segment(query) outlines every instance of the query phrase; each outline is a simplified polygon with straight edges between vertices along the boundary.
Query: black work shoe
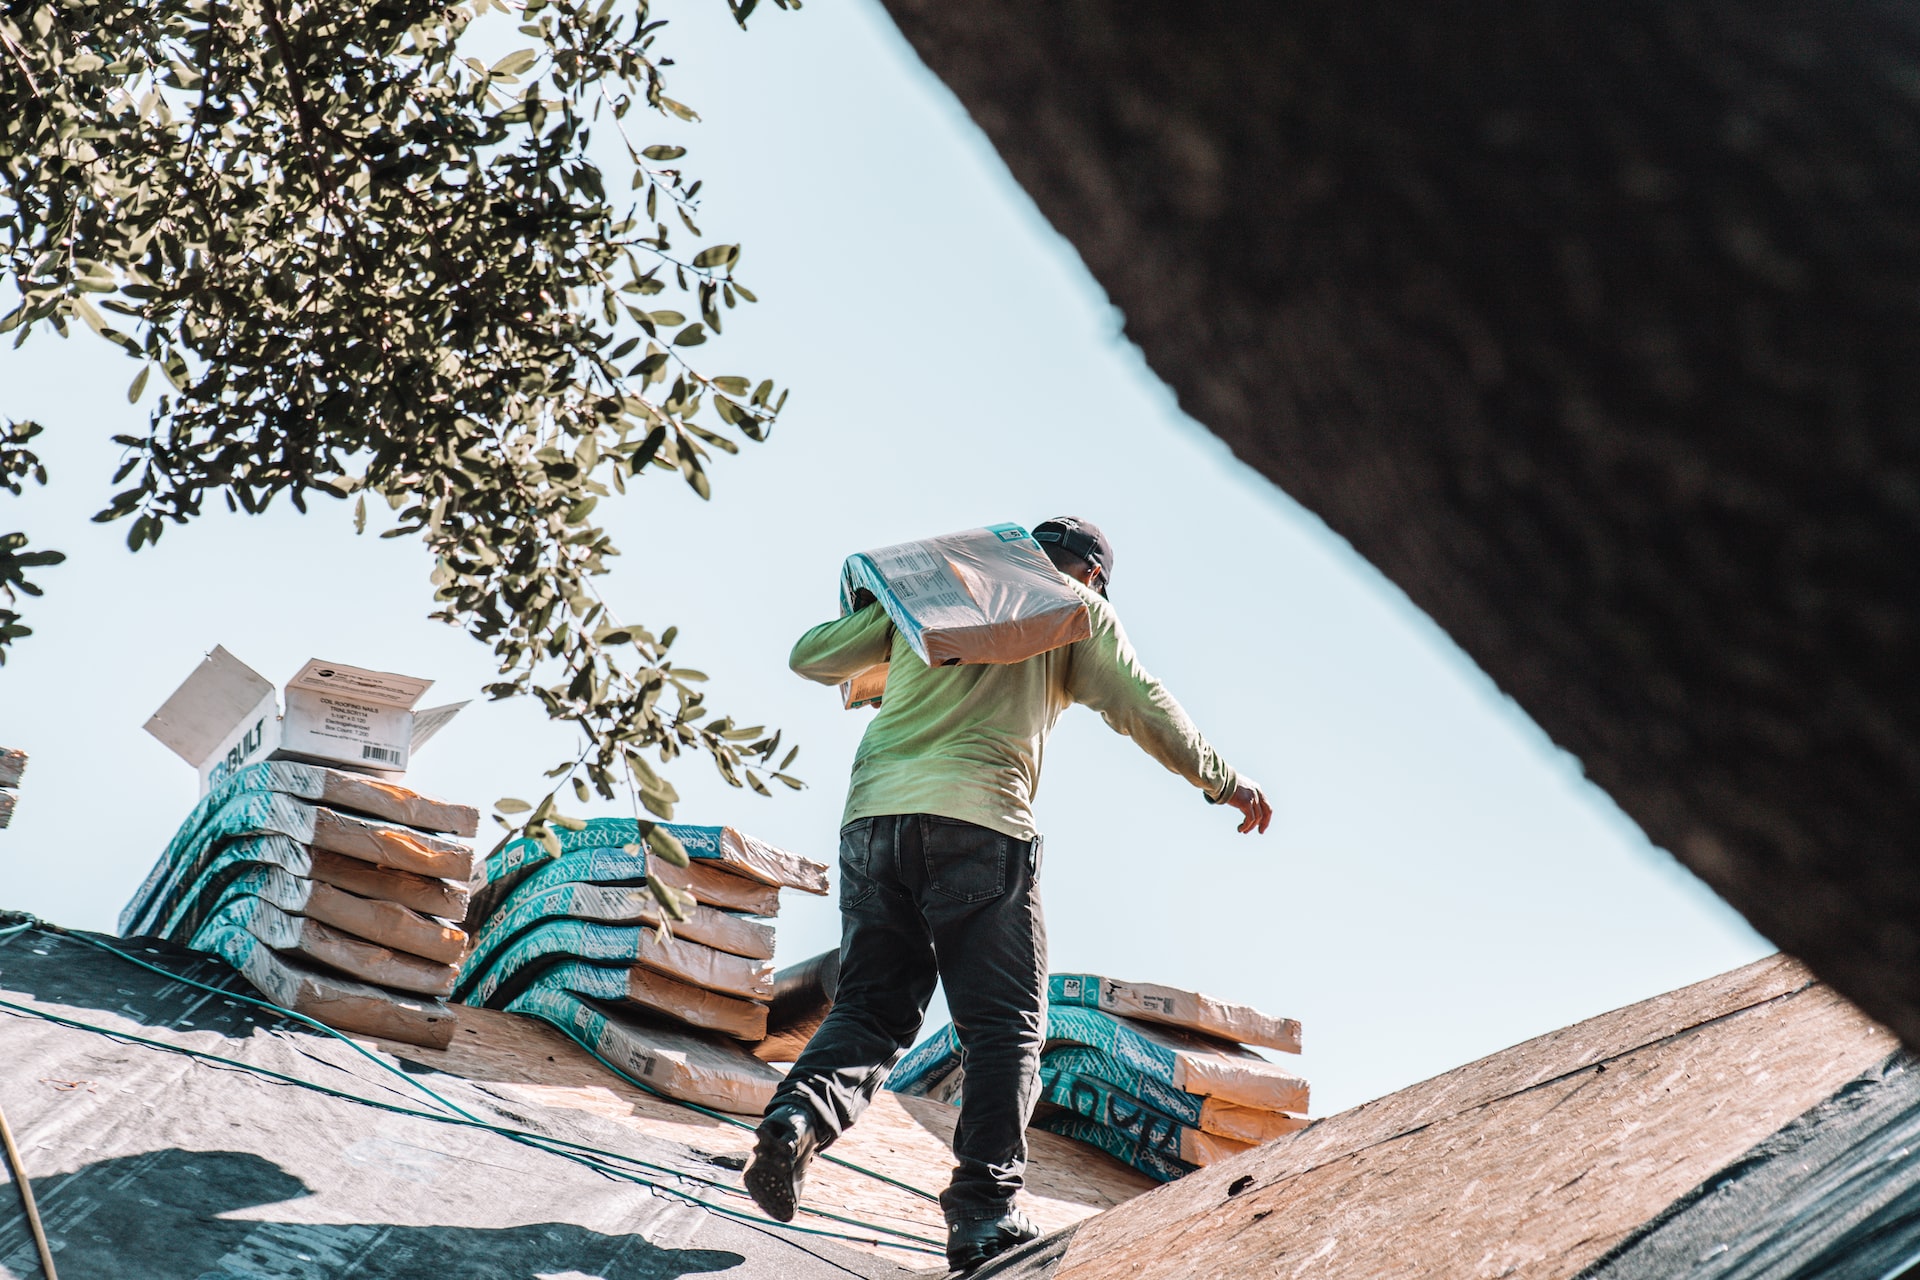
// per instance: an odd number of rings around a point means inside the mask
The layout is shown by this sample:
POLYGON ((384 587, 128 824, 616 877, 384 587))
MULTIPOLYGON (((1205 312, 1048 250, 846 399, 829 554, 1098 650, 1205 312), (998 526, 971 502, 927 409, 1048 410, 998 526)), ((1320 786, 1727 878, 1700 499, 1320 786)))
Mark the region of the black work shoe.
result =
POLYGON ((1037 1239, 1041 1231, 1019 1208, 1011 1207, 1000 1217, 949 1222, 946 1248, 949 1265, 956 1272, 970 1271, 1001 1254, 1037 1239))
POLYGON ((804 1107, 782 1106, 769 1113, 758 1127, 753 1157, 744 1174, 745 1186, 758 1206, 777 1221, 788 1222, 793 1219, 800 1201, 806 1167, 819 1145, 812 1115, 804 1107))

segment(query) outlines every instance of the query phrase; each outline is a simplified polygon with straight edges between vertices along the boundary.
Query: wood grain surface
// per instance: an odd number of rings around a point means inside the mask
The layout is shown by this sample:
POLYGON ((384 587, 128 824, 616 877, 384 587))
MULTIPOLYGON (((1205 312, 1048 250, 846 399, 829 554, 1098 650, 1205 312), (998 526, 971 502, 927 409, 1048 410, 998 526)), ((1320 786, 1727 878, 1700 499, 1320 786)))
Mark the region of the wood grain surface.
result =
POLYGON ((1694 986, 1552 1033, 1342 1114, 1186 1178, 1080 1226, 1052 1280, 1119 1280, 1178 1275, 1310 1275, 1319 1280, 1431 1277, 1452 1280, 1570 1277, 1684 1193, 1898 1047, 1894 1037, 1790 960, 1775 957, 1694 986))

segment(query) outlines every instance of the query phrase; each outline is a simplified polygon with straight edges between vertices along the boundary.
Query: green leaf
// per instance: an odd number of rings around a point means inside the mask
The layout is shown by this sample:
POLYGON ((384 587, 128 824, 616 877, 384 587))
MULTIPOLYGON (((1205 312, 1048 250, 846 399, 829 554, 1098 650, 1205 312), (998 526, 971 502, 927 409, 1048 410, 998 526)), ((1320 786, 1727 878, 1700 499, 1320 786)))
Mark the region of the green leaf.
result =
MULTIPOLYGON (((680 796, 665 776, 697 754, 735 787, 753 747, 699 726, 746 724, 705 705, 694 673, 660 669, 676 632, 613 624, 602 600, 631 591, 631 582, 602 581, 624 552, 643 567, 700 536, 681 508, 655 503, 653 519, 621 520, 618 546, 597 504, 660 469, 716 501, 705 458, 765 437, 773 383, 699 368, 704 345, 724 342, 721 311, 753 296, 736 282, 739 245, 673 242, 684 226, 700 237, 703 186, 681 146, 662 143, 631 156, 632 203, 610 199, 597 120, 638 106, 693 121, 667 83, 676 59, 647 9, 551 0, 309 9, 164 0, 117 7, 30 0, 1 10, 0 140, 0 242, 9 246, 2 332, 93 330, 134 358, 128 401, 150 409, 144 430, 121 436, 103 522, 117 522, 136 551, 218 505, 252 514, 326 495, 347 499, 357 534, 381 498, 394 513, 378 536, 418 539, 431 569, 421 604, 486 648, 489 699, 529 699, 578 739, 536 803, 493 813, 510 834, 557 854, 555 797, 614 799, 632 759, 635 810, 668 818, 680 796), (632 304, 661 302, 671 284, 689 299, 654 313, 632 304), (286 44, 255 19, 284 18, 286 44)), ((18 613, 60 554, 0 533, 0 662, 31 632, 18 613)), ((46 471, 25 447, 39 427, 0 421, 0 488, 12 495, 46 471)), ((725 53, 703 52, 725 93, 725 53)))
POLYGON ((689 858, 684 846, 677 837, 663 827, 656 825, 647 832, 645 837, 650 853, 675 867, 684 868, 689 865, 689 858))
POLYGON ((528 802, 520 799, 508 797, 496 801, 494 808, 499 812, 505 814, 515 814, 528 812, 531 808, 528 802))
POLYGON ((650 876, 647 882, 650 892, 666 914, 675 921, 684 921, 690 918, 695 901, 691 896, 650 876))

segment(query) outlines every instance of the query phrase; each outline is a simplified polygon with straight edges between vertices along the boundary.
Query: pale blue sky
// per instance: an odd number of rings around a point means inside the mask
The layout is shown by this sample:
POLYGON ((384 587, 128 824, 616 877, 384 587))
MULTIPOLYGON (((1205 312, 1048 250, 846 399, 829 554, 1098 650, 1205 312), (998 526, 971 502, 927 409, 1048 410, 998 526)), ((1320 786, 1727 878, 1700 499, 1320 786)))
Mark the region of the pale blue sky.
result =
MULTIPOLYGON (((784 667, 793 638, 834 611, 836 570, 848 552, 958 528, 1072 512, 1100 521, 1118 547, 1114 600, 1139 651, 1228 758, 1271 791, 1279 817, 1268 837, 1237 837, 1230 819, 1082 710, 1068 712, 1049 748, 1040 805, 1053 968, 1189 986, 1303 1020, 1316 1115, 1346 1107, 1530 1036, 1741 964, 1772 949, 1626 819, 1436 628, 1344 544, 1187 418, 1120 332, 1119 318, 1070 247, 1045 224, 949 93, 924 70, 872 0, 784 13, 767 6, 743 36, 717 2, 665 6, 675 90, 706 122, 647 134, 690 144, 711 237, 746 244, 741 273, 763 302, 731 319, 714 371, 777 377, 795 390, 773 442, 718 461, 711 505, 658 473, 603 513, 627 553, 605 591, 626 619, 681 626, 680 658, 711 673, 716 707, 787 729, 810 790, 768 800, 721 786, 698 760, 675 771, 686 821, 727 822, 831 862, 846 770, 865 719, 784 667)), ((123 394, 135 366, 101 342, 43 336, 0 356, 0 414, 44 420, 55 486, 0 507, 0 531, 21 527, 70 554, 30 613, 37 632, 0 671, 0 740, 33 756, 14 828, 0 834, 0 903, 78 927, 106 928, 196 795, 193 771, 140 731, 147 716, 215 643, 280 681, 309 656, 437 678, 427 703, 471 696, 492 671, 482 646, 429 621, 428 562, 415 543, 353 537, 345 506, 247 519, 218 514, 130 557, 122 528, 91 525, 117 454, 107 437, 145 425, 123 394)), ((476 805, 531 792, 570 739, 526 706, 479 703, 420 754, 413 782, 476 805)), ((835 943, 838 921, 829 901, 799 900, 781 917, 781 959, 795 961, 835 943)))

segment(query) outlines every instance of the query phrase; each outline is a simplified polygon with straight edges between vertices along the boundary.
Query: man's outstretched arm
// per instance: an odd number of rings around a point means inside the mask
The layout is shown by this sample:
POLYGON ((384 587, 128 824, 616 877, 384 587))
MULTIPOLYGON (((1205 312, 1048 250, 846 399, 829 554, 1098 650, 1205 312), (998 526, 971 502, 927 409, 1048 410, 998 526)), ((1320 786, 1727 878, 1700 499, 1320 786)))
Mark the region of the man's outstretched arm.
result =
POLYGON ((1069 666, 1067 692, 1072 699, 1100 713, 1110 727, 1134 740, 1149 755, 1202 790, 1209 802, 1231 805, 1243 815, 1239 832, 1267 831, 1272 819, 1272 807, 1257 784, 1240 777, 1208 743, 1171 693, 1142 667, 1111 606, 1088 591, 1093 635, 1075 645, 1069 666))
POLYGON ((846 616, 811 629, 795 644, 790 657, 790 669, 803 677, 827 685, 839 684, 889 660, 892 634, 891 620, 879 603, 872 603, 846 616))

